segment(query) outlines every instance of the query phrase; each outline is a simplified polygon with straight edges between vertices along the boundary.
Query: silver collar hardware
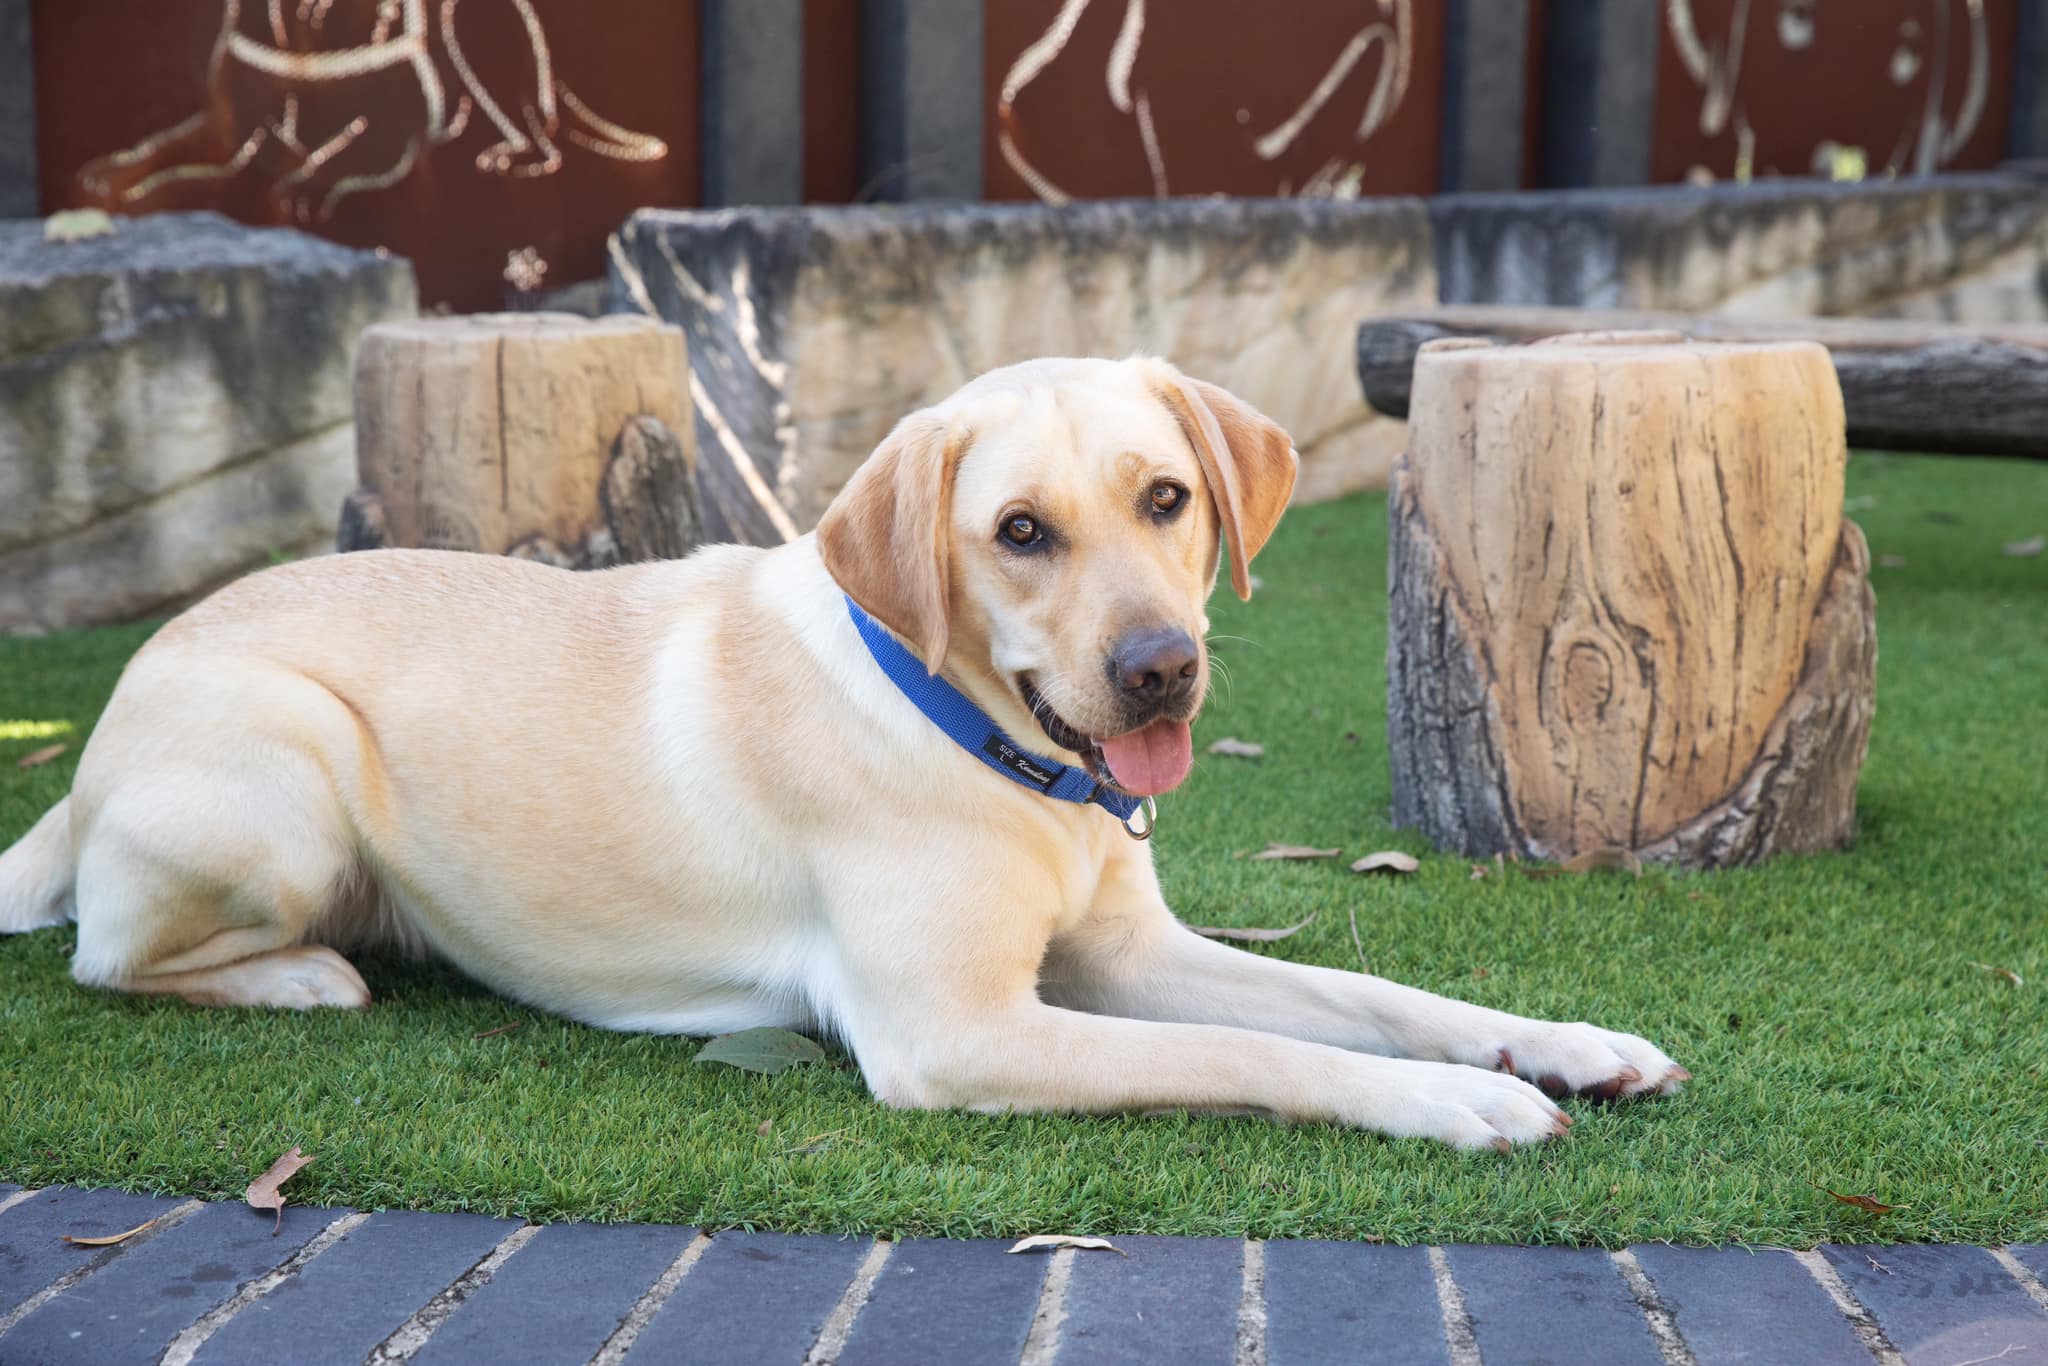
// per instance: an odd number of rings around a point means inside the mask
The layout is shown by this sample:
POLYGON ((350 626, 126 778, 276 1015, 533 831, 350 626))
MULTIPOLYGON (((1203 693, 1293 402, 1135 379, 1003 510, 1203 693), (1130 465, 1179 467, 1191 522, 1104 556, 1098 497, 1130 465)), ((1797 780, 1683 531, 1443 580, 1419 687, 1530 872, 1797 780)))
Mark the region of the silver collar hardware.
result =
POLYGON ((1122 824, 1127 833, 1134 839, 1140 841, 1148 841, 1156 828, 1157 816, 1156 800, 1148 796, 1143 799, 1141 810, 1145 813, 1145 821, 1142 828, 1135 828, 1130 817, 1125 818, 1122 824))

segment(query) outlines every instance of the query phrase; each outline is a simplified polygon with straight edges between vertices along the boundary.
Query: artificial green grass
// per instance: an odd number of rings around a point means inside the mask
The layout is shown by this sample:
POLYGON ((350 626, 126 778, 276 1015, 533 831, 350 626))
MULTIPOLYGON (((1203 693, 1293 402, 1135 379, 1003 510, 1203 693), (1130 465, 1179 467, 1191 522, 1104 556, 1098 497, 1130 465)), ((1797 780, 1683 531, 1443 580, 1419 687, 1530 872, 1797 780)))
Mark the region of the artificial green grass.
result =
MULTIPOLYGON (((1156 845, 1169 898, 1194 923, 1312 926, 1284 943, 1247 950, 1355 968, 1349 910, 1372 969, 1401 981, 1530 1015, 1591 1020, 1652 1037, 1697 1076, 1682 1097, 1609 1107, 1572 1102, 1580 1121, 1567 1141, 1497 1157, 1329 1128, 1203 1118, 998 1117, 891 1112, 870 1099, 845 1058, 769 1078, 692 1065, 695 1041, 602 1033, 512 1006, 444 970, 373 958, 362 965, 378 1001, 368 1013, 220 1011, 84 991, 66 976, 69 927, 0 941, 0 1177, 232 1197, 281 1150, 298 1143, 317 1158, 289 1188, 298 1201, 898 1234, 1167 1233, 1542 1242, 2048 1239, 2048 560, 2006 557, 1999 546, 2048 531, 2048 468, 2021 463, 1860 456, 1851 468, 1851 505, 1878 557, 1880 697, 1853 851, 1713 875, 1469 878, 1470 865, 1391 829, 1384 737, 1384 500, 1370 496, 1294 511, 1257 567, 1264 586, 1249 606, 1219 595, 1215 622, 1231 677, 1198 729, 1198 746, 1228 734, 1265 744, 1263 760, 1209 759, 1163 807, 1156 845), (1411 879, 1360 878, 1339 863, 1256 863, 1232 858, 1272 840, 1425 854, 1411 879), (1899 1206, 1876 1216, 1835 1201, 1822 1187, 1899 1206)), ((0 789, 0 843, 15 838, 65 789, 82 739, 145 627, 0 643, 0 737, 0 789), (48 766, 17 772, 15 758, 50 741, 10 721, 68 723, 73 749, 48 766)))

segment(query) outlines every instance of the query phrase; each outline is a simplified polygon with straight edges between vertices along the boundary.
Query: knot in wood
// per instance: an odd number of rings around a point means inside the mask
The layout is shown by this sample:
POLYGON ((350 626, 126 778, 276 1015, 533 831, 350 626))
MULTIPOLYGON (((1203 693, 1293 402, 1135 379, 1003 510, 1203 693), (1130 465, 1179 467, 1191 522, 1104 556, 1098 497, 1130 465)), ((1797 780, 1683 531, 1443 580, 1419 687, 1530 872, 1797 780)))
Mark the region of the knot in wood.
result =
POLYGON ((1566 652, 1562 672, 1561 709, 1567 723, 1575 727, 1597 724, 1605 719, 1605 711, 1615 692, 1615 667, 1604 647, 1596 641, 1583 639, 1571 644, 1566 652))

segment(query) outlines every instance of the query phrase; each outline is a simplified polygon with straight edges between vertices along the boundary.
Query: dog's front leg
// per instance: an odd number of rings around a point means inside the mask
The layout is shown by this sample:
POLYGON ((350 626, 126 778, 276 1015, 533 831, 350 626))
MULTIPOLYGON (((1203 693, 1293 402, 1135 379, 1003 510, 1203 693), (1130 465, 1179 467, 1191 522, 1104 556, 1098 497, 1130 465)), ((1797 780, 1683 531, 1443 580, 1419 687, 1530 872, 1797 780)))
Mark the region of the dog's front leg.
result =
POLYGON ((1167 909, 1144 851, 1134 850, 1111 863, 1086 922, 1051 944, 1040 986, 1046 1000, 1081 1010, 1142 1019, 1234 1025, 1359 1051, 1513 1072, 1556 1096, 1577 1093, 1606 1097, 1672 1091, 1690 1075, 1648 1040, 1588 1024, 1539 1021, 1450 999, 1369 975, 1299 964, 1231 948, 1192 933, 1167 909))
POLYGON ((1540 1091, 1513 1076, 1442 1063, 1380 1057, 1235 1026, 1115 1018, 1061 1008, 1040 1000, 1035 981, 1054 917, 1038 906, 1019 906, 1013 883, 994 882, 969 888, 955 886, 863 898, 864 905, 840 907, 830 971, 820 974, 832 1017, 878 1098, 901 1107, 1045 1112, 1254 1111, 1299 1121, 1325 1121, 1401 1136, 1430 1137, 1464 1148, 1500 1148, 1560 1135, 1569 1121, 1540 1091), (990 908, 985 914, 959 908, 962 896, 990 908), (943 891, 955 904, 926 904, 943 891))
POLYGON ((1295 1121, 1323 1121, 1400 1136, 1433 1138, 1463 1149, 1506 1148, 1563 1134, 1571 1121, 1533 1086, 1506 1074, 1446 1064, 1378 1057, 1240 1028, 1134 1020, 1087 1014, 1046 1005, 1029 993, 969 1015, 960 1002, 906 997, 897 1011, 871 1015, 848 1028, 855 1055, 879 1098, 907 1108, 962 1108, 994 1113, 1018 1111, 1100 1113, 1188 1110, 1223 1113, 1260 1113, 1295 1121))

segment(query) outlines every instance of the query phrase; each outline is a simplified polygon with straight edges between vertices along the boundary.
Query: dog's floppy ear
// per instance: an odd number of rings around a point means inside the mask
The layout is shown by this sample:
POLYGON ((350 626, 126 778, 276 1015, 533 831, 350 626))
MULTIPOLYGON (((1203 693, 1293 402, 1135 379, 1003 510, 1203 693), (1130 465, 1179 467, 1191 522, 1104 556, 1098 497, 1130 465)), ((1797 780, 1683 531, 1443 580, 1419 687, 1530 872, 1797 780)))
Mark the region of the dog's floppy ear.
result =
POLYGON ((1248 404, 1218 386, 1189 378, 1161 361, 1154 371, 1156 392, 1177 419, 1194 450, 1220 517, 1229 558, 1231 584, 1241 600, 1250 597, 1249 563, 1267 541, 1288 504, 1296 477, 1298 457, 1286 432, 1248 404))
POLYGON ((929 413, 916 413, 902 420, 859 468, 824 513, 817 529, 817 543, 827 570, 846 593, 869 614, 910 642, 934 675, 944 662, 949 636, 949 527, 955 472, 971 436, 929 413))

